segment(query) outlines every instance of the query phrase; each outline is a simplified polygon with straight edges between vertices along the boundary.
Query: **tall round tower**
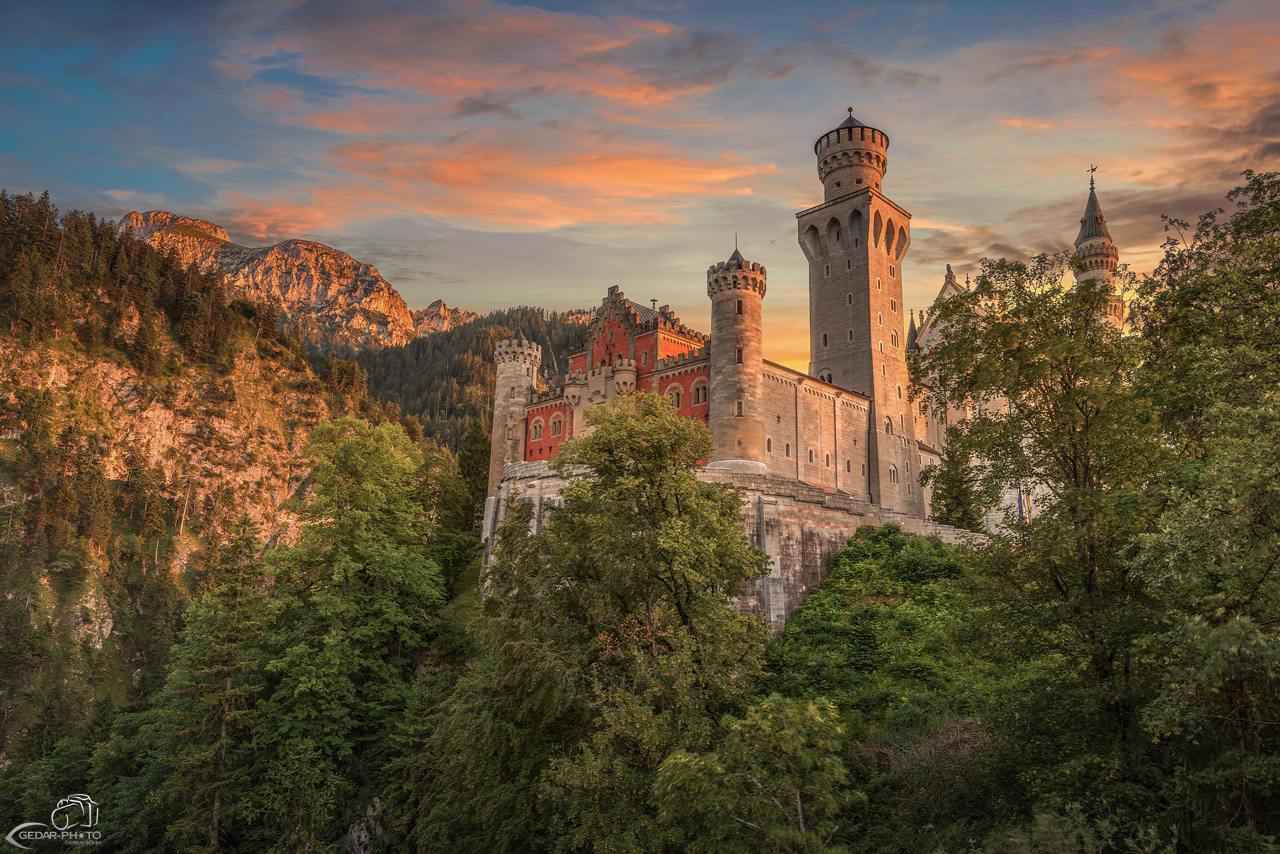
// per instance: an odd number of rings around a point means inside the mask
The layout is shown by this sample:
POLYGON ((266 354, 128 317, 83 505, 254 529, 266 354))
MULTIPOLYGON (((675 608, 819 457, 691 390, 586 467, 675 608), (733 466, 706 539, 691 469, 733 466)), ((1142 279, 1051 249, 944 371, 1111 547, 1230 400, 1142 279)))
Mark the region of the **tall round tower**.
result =
POLYGON ((1084 266, 1074 274, 1077 284, 1087 281, 1100 281, 1110 297, 1106 311, 1109 321, 1118 326, 1124 325, 1125 308, 1123 298, 1115 290, 1114 277, 1118 267, 1119 254, 1110 234, 1095 191, 1092 175, 1090 181, 1090 191, 1084 214, 1080 221, 1081 227, 1074 244, 1077 257, 1084 266))
POLYGON ((888 137, 881 130, 866 126, 853 117, 849 107, 849 117, 836 128, 826 133, 815 142, 814 149, 818 162, 818 175, 824 186, 824 201, 828 202, 869 186, 879 192, 887 166, 888 137))
POLYGON ((496 370, 488 495, 493 496, 502 477, 504 465, 524 460, 526 409, 534 387, 541 362, 541 347, 518 334, 515 338, 504 339, 495 346, 495 362, 496 370))
POLYGON ((748 262, 736 248, 729 260, 710 267, 707 276, 707 293, 712 302, 712 324, 710 340, 710 375, 709 422, 715 444, 708 461, 708 468, 724 468, 747 473, 765 473, 765 445, 763 411, 762 301, 766 290, 766 269, 758 263, 748 262))

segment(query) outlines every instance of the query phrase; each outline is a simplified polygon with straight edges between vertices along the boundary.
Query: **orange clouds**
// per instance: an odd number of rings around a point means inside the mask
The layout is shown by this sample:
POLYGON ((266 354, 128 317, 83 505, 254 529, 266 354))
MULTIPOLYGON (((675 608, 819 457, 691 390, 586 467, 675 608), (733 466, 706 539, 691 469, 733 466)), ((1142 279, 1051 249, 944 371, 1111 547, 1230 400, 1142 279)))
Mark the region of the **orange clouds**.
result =
POLYGON ((753 164, 728 153, 699 158, 685 156, 663 144, 635 140, 585 146, 580 150, 561 150, 548 140, 526 139, 507 133, 494 140, 462 140, 440 146, 386 141, 369 141, 339 145, 330 151, 333 165, 379 196, 390 197, 420 213, 509 228, 547 229, 576 224, 653 225, 679 220, 679 209, 702 197, 749 194, 745 178, 774 170, 771 165, 753 164))

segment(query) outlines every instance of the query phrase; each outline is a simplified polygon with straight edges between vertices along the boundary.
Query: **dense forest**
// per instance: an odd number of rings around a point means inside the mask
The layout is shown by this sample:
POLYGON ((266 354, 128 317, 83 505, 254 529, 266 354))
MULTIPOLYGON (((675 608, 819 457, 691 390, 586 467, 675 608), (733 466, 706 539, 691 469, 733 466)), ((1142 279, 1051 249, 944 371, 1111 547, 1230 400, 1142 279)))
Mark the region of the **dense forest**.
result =
MULTIPOLYGON (((354 385, 411 370, 334 360, 298 379, 339 400, 300 448, 308 474, 287 503, 299 522, 290 536, 268 537, 254 518, 228 507, 177 568, 173 491, 149 503, 144 480, 96 473, 90 439, 60 442, 58 424, 27 391, 9 401, 22 425, 5 433, 3 748, 0 758, 0 827, 41 820, 62 796, 83 791, 100 803, 101 851, 990 852, 1269 852, 1280 834, 1280 399, 1280 286, 1280 176, 1247 173, 1232 210, 1171 226, 1165 259, 1154 275, 1132 283, 1134 327, 1124 334, 1105 320, 1106 292, 1066 285, 1071 258, 986 262, 972 292, 934 306, 944 343, 913 360, 924 406, 972 413, 950 428, 948 463, 931 472, 937 516, 973 528, 999 493, 1016 485, 1037 495, 1036 513, 960 548, 906 535, 894 526, 864 527, 832 561, 828 577, 776 638, 729 602, 768 562, 743 539, 738 495, 695 478, 711 439, 702 423, 674 416, 658 396, 640 394, 588 413, 596 430, 567 444, 555 464, 583 471, 535 534, 521 504, 498 531, 482 587, 476 565, 475 502, 484 482, 485 438, 472 414, 457 454, 431 440, 431 410, 375 404, 354 385), (67 601, 103 561, 126 597, 113 658, 40 602, 67 601), (152 503, 166 511, 143 533, 152 503)), ((81 218, 27 197, 6 200, 0 259, 9 348, 49 345, 99 352, 161 382, 264 345, 282 372, 301 355, 254 324, 254 307, 220 304, 216 283, 166 265, 122 242, 108 224, 67 264, 60 253, 81 218), (163 358, 153 365, 114 311, 149 308, 163 358), (203 300, 208 326, 185 324, 179 290, 203 300), (53 308, 32 308, 53 281, 63 295, 53 308)))
POLYGON ((543 381, 553 380, 568 373, 567 352, 585 339, 587 330, 581 311, 561 314, 536 308, 520 307, 495 312, 451 330, 427 335, 401 347, 365 350, 354 357, 367 374, 370 393, 421 420, 425 434, 449 450, 460 451, 470 424, 479 421, 486 429, 492 416, 492 391, 495 380, 493 354, 495 343, 520 333, 543 348, 543 381))

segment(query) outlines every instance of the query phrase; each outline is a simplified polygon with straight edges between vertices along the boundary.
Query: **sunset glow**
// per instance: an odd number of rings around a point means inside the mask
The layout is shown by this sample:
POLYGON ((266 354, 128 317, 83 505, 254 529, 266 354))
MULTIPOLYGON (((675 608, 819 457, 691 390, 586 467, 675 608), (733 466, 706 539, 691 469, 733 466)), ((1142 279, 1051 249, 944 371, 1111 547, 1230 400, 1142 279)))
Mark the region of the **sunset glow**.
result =
POLYGON ((357 4, 340 0, 182 4, 143 0, 118 4, 54 2, 5 9, 8 49, 0 67, 0 183, 11 192, 51 192, 61 203, 116 218, 134 209, 161 208, 221 223, 235 241, 258 246, 295 236, 327 243, 376 266, 415 308, 437 299, 476 312, 523 303, 563 309, 596 305, 611 284, 638 300, 668 303, 694 328, 707 328, 704 269, 732 252, 735 233, 745 254, 769 267, 770 290, 764 309, 769 357, 807 366, 807 278, 795 235, 795 210, 821 201, 811 143, 845 117, 847 108, 892 139, 884 193, 914 214, 911 250, 902 264, 908 308, 924 308, 937 291, 947 262, 961 275, 976 272, 978 259, 1066 249, 1076 234, 1091 163, 1121 260, 1143 273, 1158 263, 1165 213, 1188 219, 1221 204, 1243 169, 1280 169, 1280 20, 1265 2, 1078 3, 1059 7, 994 2, 845 5, 544 3, 539 6, 489 2, 357 4))

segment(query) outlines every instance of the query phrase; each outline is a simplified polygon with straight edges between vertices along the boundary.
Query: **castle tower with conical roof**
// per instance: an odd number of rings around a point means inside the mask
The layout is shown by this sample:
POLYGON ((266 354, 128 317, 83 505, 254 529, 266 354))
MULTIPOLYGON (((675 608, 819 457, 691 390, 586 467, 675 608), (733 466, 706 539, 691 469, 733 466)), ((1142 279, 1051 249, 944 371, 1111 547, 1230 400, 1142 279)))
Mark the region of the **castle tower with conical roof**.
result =
POLYGON ((707 293, 712 302, 710 346, 709 424, 715 444, 708 461, 708 468, 724 468, 747 473, 764 473, 766 467, 763 388, 762 303, 766 290, 766 270, 761 264, 749 262, 736 247, 727 262, 719 262, 707 270, 707 293))
POLYGON ((923 518, 925 510, 919 482, 919 456, 914 429, 915 420, 908 399, 909 381, 905 355, 907 345, 900 265, 910 243, 910 213, 886 197, 880 188, 887 169, 888 135, 855 119, 850 108, 848 118, 814 142, 818 176, 824 188, 824 203, 797 214, 799 243, 809 262, 809 287, 811 354, 809 374, 871 398, 872 411, 866 445, 869 455, 866 487, 874 503, 923 518))
POLYGON ((1119 255, 1111 236, 1097 196, 1094 181, 1091 174, 1090 190, 1084 214, 1080 220, 1081 227, 1074 244, 1077 256, 1083 267, 1075 272, 1076 284, 1094 281, 1100 282, 1110 295, 1107 310, 1107 318, 1118 327, 1124 324, 1125 307, 1123 299, 1116 290, 1115 279, 1119 255))

